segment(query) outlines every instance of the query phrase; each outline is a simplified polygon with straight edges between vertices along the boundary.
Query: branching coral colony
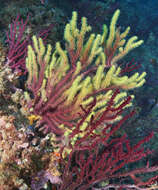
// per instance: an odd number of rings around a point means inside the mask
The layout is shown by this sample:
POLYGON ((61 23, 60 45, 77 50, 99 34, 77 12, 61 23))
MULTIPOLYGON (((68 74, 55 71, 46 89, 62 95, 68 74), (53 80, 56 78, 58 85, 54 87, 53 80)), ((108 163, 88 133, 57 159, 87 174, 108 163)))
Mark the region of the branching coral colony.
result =
POLYGON ((131 76, 122 76, 122 70, 116 63, 125 56, 128 52, 142 44, 143 40, 137 40, 136 36, 131 37, 126 41, 126 37, 130 30, 129 26, 122 34, 116 26, 120 11, 116 10, 112 18, 109 30, 104 24, 102 35, 98 34, 89 34, 91 27, 87 24, 87 20, 83 17, 81 23, 81 29, 77 28, 77 13, 73 12, 72 18, 65 28, 64 34, 65 44, 65 49, 58 41, 54 50, 51 45, 45 46, 42 39, 33 35, 32 44, 28 46, 28 54, 26 58, 26 67, 28 71, 28 76, 26 84, 28 91, 24 92, 25 103, 21 109, 27 116, 32 126, 35 122, 37 127, 42 128, 44 132, 50 134, 48 140, 53 148, 49 155, 49 163, 36 172, 31 172, 31 189, 40 189, 50 182, 53 188, 60 190, 86 190, 91 189, 95 190, 120 189, 134 189, 138 190, 151 189, 158 189, 156 182, 157 176, 145 180, 140 178, 138 174, 143 174, 149 172, 156 172, 158 167, 149 167, 149 163, 146 167, 124 172, 124 167, 129 163, 134 163, 152 152, 148 150, 144 151, 141 145, 152 137, 153 133, 138 142, 138 144, 131 146, 129 141, 125 135, 117 137, 115 133, 121 126, 123 122, 133 115, 133 111, 124 117, 122 114, 123 110, 132 105, 131 101, 135 96, 128 96, 126 91, 130 89, 141 87, 145 81, 145 71, 142 74, 136 73, 131 76))
MULTIPOLYGON (((145 81, 145 72, 140 75, 136 73, 130 77, 126 76, 121 76, 119 75, 121 68, 117 66, 116 62, 134 48, 142 44, 142 40, 138 41, 136 36, 129 39, 126 44, 124 37, 125 38, 129 31, 128 27, 122 34, 115 26, 120 11, 118 9, 115 13, 112 19, 110 27, 109 35, 107 38, 107 27, 103 26, 103 34, 99 35, 91 34, 89 37, 85 34, 90 31, 91 27, 87 25, 86 18, 82 18, 82 23, 80 31, 77 27, 77 13, 74 11, 71 22, 66 25, 64 35, 66 43, 66 50, 62 49, 60 42, 56 43, 55 51, 51 53, 52 48, 50 44, 46 48, 40 38, 33 37, 33 47, 28 45, 28 56, 26 59, 26 64, 29 74, 27 82, 28 89, 32 91, 34 97, 32 100, 29 94, 25 91, 25 96, 27 100, 29 111, 41 118, 39 124, 43 124, 46 129, 50 129, 54 133, 60 135, 63 133, 69 133, 76 123, 81 117, 79 113, 81 110, 80 104, 84 109, 93 102, 94 98, 96 99, 96 104, 92 111, 88 116, 86 120, 88 122, 93 114, 93 120, 99 119, 100 115, 106 108, 107 103, 111 97, 114 89, 123 89, 127 90, 142 86, 145 81)), ((116 96, 114 106, 116 108, 120 106, 127 95, 125 91, 116 96)), ((120 119, 121 114, 118 114, 117 117, 110 119, 109 117, 109 122, 113 122, 120 119)), ((126 106, 130 106, 129 101, 126 106)))

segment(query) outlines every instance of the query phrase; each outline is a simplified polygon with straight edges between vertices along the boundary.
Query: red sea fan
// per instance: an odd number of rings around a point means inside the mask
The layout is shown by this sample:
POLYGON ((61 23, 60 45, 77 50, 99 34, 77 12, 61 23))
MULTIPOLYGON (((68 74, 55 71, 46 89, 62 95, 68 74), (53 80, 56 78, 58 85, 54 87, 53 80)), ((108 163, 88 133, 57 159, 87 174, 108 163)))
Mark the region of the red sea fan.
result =
MULTIPOLYGON (((25 75, 27 71, 25 62, 27 54, 27 48, 30 43, 31 45, 31 39, 30 41, 31 36, 29 33, 28 20, 29 22, 29 14, 26 19, 27 20, 20 19, 20 15, 18 15, 15 20, 13 20, 9 27, 9 29, 6 33, 7 40, 6 41, 6 42, 8 45, 7 61, 6 64, 14 71, 18 72, 20 74, 22 71, 25 75)), ((49 27, 39 32, 38 36, 42 38, 45 41, 48 35, 48 34, 53 26, 54 25, 50 25, 49 27)))
MULTIPOLYGON (((115 132, 118 131, 122 124, 126 120, 133 115, 133 112, 127 115, 115 125, 107 125, 100 135, 95 134, 89 135, 89 138, 85 137, 86 135, 80 139, 76 141, 68 157, 68 160, 62 160, 64 166, 64 171, 62 177, 63 183, 59 189, 62 190, 86 190, 90 188, 98 190, 107 190, 110 188, 121 189, 149 190, 151 185, 151 184, 155 184, 157 177, 147 179, 144 183, 143 179, 137 177, 138 175, 150 172, 154 172, 158 170, 157 166, 153 167, 149 167, 149 164, 145 167, 133 169, 127 172, 126 170, 124 173, 124 168, 127 164, 134 163, 152 153, 149 149, 145 151, 142 145, 147 142, 152 138, 153 134, 152 132, 148 136, 141 140, 135 145, 131 146, 126 134, 121 137, 115 137, 115 132), (134 184, 131 183, 123 184, 120 183, 121 179, 125 179, 125 178, 134 180, 134 184), (101 182, 105 182, 105 185, 101 188, 93 188, 101 182)), ((91 127, 89 128, 95 128, 93 121, 90 123, 91 127)))
POLYGON ((27 53, 27 47, 29 42, 30 36, 25 37, 27 22, 28 24, 29 15, 25 21, 24 22, 22 18, 20 21, 20 16, 18 15, 14 21, 10 24, 10 27, 8 32, 6 32, 7 39, 6 41, 8 44, 8 48, 7 63, 12 69, 18 71, 16 72, 20 72, 22 70, 26 72, 25 61, 27 53))
POLYGON ((128 98, 123 102, 119 109, 115 113, 116 109, 113 107, 114 103, 113 100, 119 91, 116 91, 108 103, 109 107, 107 107, 98 120, 94 120, 93 115, 87 127, 83 132, 81 129, 88 115, 92 110, 95 105, 95 99, 87 110, 83 109, 82 119, 78 122, 76 127, 68 137, 69 143, 63 147, 62 147, 60 152, 62 156, 61 159, 61 163, 64 167, 64 171, 61 177, 63 183, 60 186, 59 190, 86 190, 90 188, 97 190, 107 190, 110 188, 118 189, 141 190, 149 190, 152 184, 156 184, 157 176, 152 178, 146 179, 146 181, 138 177, 139 174, 152 173, 158 170, 158 166, 149 167, 149 162, 146 167, 132 169, 128 171, 123 169, 129 164, 134 163, 146 157, 153 152, 152 151, 144 149, 142 145, 150 140, 153 136, 153 131, 146 137, 142 139, 135 145, 131 145, 129 139, 127 139, 127 135, 125 133, 122 137, 116 135, 116 133, 120 128, 124 122, 128 119, 134 115, 134 111, 130 112, 129 114, 124 116, 117 124, 109 124, 105 121, 109 116, 109 111, 112 110, 114 111, 112 115, 115 117, 122 110, 125 105, 129 103, 130 99, 128 98), (105 185, 100 188, 95 188, 100 182, 104 182, 105 185), (132 181, 124 184, 121 183, 121 179, 132 181), (69 152, 67 156, 65 158, 65 152, 69 152))

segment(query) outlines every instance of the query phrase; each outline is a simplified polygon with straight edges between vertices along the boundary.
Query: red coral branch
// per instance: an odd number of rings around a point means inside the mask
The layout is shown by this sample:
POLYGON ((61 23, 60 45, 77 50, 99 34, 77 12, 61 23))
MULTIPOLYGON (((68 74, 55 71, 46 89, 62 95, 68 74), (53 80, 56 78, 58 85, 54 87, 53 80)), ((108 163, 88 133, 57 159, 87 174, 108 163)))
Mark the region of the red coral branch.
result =
MULTIPOLYGON (((84 136, 77 140, 77 142, 72 147, 71 143, 69 146, 72 150, 68 157, 68 161, 61 160, 65 166, 64 171, 62 178, 63 183, 59 189, 62 190, 67 190, 71 188, 71 190, 79 189, 81 190, 85 190, 97 184, 102 181, 108 181, 112 179, 129 178, 133 179, 135 182, 135 184, 110 184, 106 185, 103 189, 107 189, 111 187, 118 189, 123 189, 126 187, 130 189, 139 189, 141 190, 146 189, 157 180, 157 176, 148 180, 144 182, 135 175, 151 172, 158 171, 158 167, 149 167, 149 165, 145 166, 147 167, 131 170, 131 171, 122 173, 122 169, 129 163, 134 163, 140 160, 153 152, 147 150, 145 151, 142 145, 150 140, 153 136, 153 132, 133 146, 130 145, 130 141, 128 140, 126 134, 121 137, 115 137, 115 132, 118 131, 122 124, 129 118, 134 114, 134 111, 123 117, 118 123, 114 125, 110 124, 105 125, 107 117, 106 115, 110 109, 117 115, 129 102, 130 100, 129 96, 118 108, 113 108, 114 99, 118 92, 117 90, 112 97, 107 108, 98 120, 95 122, 93 116, 89 124, 89 126, 85 129, 84 136), (102 126, 101 135, 94 132, 99 126, 102 126)), ((83 112, 82 119, 79 121, 77 126, 69 137, 71 140, 77 134, 81 132, 80 127, 86 119, 88 115, 96 104, 96 99, 91 104, 87 110, 82 108, 83 112)))
POLYGON ((26 57, 27 53, 27 48, 28 42, 30 37, 29 36, 25 38, 24 39, 24 34, 26 31, 26 26, 28 22, 29 16, 27 16, 27 18, 24 22, 22 18, 20 21, 20 16, 18 15, 14 21, 10 24, 10 28, 8 32, 6 32, 7 39, 6 42, 7 42, 9 47, 7 59, 7 64, 13 69, 17 71, 22 71, 20 70, 26 71, 25 62, 26 57))
MULTIPOLYGON (((10 67, 10 68, 19 73, 22 71, 25 74, 27 72, 25 64, 25 62, 27 54, 27 49, 28 45, 32 42, 30 40, 31 36, 28 34, 27 33, 27 26, 29 18, 29 14, 27 17, 25 21, 22 19, 20 19, 20 15, 19 14, 16 18, 10 25, 9 31, 6 32, 7 41, 6 39, 6 41, 8 45, 8 52, 6 65, 7 63, 10 67)), ((39 32, 38 36, 42 38, 44 40, 46 40, 47 36, 51 29, 52 29, 53 25, 50 25, 47 29, 43 29, 45 30, 39 32)))

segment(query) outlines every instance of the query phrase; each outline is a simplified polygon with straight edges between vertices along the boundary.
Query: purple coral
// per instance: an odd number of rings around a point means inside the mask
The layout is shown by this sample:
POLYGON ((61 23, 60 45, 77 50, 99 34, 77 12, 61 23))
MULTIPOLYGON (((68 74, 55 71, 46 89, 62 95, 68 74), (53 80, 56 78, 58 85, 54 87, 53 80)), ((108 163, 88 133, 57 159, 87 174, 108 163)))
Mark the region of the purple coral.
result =
POLYGON ((57 176, 53 176, 48 172, 43 170, 39 172, 38 173, 38 174, 32 178, 31 186, 32 190, 39 190, 44 187, 45 184, 49 181, 53 184, 59 184, 61 183, 61 179, 57 176))

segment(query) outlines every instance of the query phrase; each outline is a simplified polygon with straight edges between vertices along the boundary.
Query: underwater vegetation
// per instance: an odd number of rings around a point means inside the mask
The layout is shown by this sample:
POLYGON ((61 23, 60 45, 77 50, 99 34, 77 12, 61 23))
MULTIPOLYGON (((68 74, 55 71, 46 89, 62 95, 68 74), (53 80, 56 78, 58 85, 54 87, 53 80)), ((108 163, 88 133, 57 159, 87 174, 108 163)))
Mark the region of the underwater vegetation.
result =
POLYGON ((55 43, 55 45, 47 44, 47 34, 51 32, 52 26, 41 32, 37 35, 32 35, 28 34, 27 27, 29 16, 24 20, 19 16, 12 22, 6 35, 6 39, 7 47, 1 44, 0 51, 0 90, 1 94, 0 99, 1 108, 0 113, 0 189, 9 190, 19 189, 20 190, 38 190, 42 189, 63 190, 108 190, 110 189, 121 190, 127 189, 132 190, 149 190, 158 189, 157 181, 158 179, 158 165, 150 165, 149 155, 152 156, 153 150, 149 150, 143 147, 154 135, 152 131, 145 137, 140 139, 133 145, 128 137, 125 133, 121 134, 119 132, 122 126, 136 113, 132 103, 135 96, 131 94, 131 90, 142 87, 145 82, 146 72, 139 73, 135 71, 138 65, 130 63, 125 65, 123 69, 119 63, 129 52, 143 44, 143 40, 139 40, 137 36, 128 37, 130 30, 130 26, 123 30, 116 25, 121 11, 118 8, 113 15, 109 26, 103 24, 103 30, 101 34, 96 34, 92 32, 92 28, 88 23, 87 19, 83 16, 79 21, 77 12, 72 12, 72 17, 65 27, 63 41, 55 43), (140 166, 138 163, 144 158, 146 164, 140 166))

